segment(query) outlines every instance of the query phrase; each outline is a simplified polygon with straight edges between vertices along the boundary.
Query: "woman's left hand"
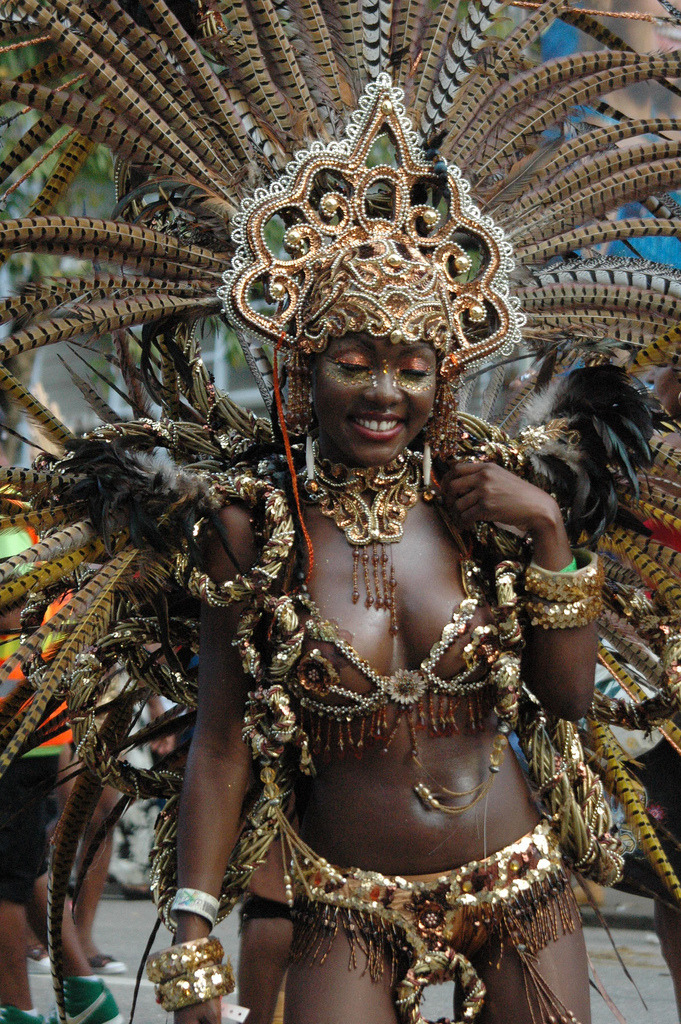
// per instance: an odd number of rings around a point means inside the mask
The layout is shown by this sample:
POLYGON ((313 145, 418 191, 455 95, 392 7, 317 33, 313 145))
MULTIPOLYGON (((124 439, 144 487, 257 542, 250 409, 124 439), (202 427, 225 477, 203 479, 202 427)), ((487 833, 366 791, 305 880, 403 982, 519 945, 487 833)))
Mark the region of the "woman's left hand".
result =
POLYGON ((479 521, 489 521, 511 528, 516 532, 533 536, 544 529, 556 527, 557 522, 563 522, 560 510, 554 498, 542 490, 495 463, 479 462, 458 462, 447 471, 441 482, 441 494, 444 505, 460 526, 470 529, 479 521))

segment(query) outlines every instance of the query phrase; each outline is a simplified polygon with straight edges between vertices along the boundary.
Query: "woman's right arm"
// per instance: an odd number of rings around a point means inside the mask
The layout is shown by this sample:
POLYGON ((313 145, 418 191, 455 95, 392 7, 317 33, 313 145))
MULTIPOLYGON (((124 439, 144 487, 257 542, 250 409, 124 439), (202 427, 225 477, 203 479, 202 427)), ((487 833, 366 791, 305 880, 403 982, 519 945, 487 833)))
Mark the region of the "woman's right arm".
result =
MULTIPOLYGON (((178 828, 178 886, 202 890, 218 898, 227 862, 238 836, 242 803, 251 779, 251 757, 242 737, 243 716, 248 684, 232 642, 240 609, 209 606, 202 606, 199 657, 199 696, 197 718, 182 789, 178 828)), ((243 510, 230 508, 222 514, 242 570, 252 563, 254 555, 247 514, 243 510)), ((175 1024, 217 1024, 220 1020, 219 1002, 215 1000, 175 1012, 175 1024)), ((182 911, 177 913, 176 943, 204 937, 210 932, 209 921, 195 914, 182 911)), ((215 537, 206 552, 210 575, 217 583, 234 575, 236 570, 215 537)))

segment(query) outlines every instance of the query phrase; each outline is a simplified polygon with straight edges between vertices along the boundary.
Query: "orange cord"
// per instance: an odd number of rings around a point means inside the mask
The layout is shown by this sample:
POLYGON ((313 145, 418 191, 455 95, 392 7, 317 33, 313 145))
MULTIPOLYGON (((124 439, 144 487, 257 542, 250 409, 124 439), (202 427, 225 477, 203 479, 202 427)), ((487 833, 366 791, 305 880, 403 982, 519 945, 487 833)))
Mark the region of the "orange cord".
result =
POLYGON ((290 471, 296 507, 301 528, 306 544, 308 556, 308 568, 306 576, 306 584, 310 580, 314 564, 314 552, 312 542, 304 522, 297 481, 297 476, 293 460, 290 441, 285 421, 282 398, 279 384, 278 361, 278 353, 284 337, 283 333, 273 351, 273 369, 275 402, 280 426, 283 438, 287 462, 290 471))

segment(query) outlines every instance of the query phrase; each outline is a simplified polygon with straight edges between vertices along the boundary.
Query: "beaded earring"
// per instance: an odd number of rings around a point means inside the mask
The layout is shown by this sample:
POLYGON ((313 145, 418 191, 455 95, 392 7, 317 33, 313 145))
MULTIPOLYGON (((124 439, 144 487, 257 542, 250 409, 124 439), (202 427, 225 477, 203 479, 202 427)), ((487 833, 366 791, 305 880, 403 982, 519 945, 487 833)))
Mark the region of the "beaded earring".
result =
POLYGON ((456 452, 459 440, 458 405, 455 388, 447 381, 441 380, 437 387, 433 412, 426 429, 426 442, 438 456, 444 459, 451 458, 456 452))
POLYGON ((311 375, 309 363, 305 356, 297 352, 292 352, 289 358, 287 370, 287 398, 285 418, 287 427, 293 435, 307 434, 311 428, 313 420, 312 414, 311 375))

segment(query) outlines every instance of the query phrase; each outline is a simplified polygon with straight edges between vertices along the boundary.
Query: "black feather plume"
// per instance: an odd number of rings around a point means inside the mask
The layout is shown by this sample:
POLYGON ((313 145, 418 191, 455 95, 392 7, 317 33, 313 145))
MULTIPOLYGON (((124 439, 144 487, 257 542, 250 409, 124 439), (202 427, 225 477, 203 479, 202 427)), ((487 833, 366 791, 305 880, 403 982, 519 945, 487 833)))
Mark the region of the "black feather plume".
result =
POLYGON ((650 465, 652 455, 649 442, 656 426, 655 408, 645 389, 637 384, 620 368, 610 365, 575 369, 559 381, 550 392, 540 396, 541 410, 535 406, 535 421, 563 420, 567 428, 564 441, 551 441, 530 454, 531 462, 540 482, 555 494, 566 512, 569 533, 575 542, 584 532, 592 542, 625 513, 619 509, 618 494, 625 492, 639 494, 638 470, 650 465))

